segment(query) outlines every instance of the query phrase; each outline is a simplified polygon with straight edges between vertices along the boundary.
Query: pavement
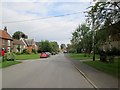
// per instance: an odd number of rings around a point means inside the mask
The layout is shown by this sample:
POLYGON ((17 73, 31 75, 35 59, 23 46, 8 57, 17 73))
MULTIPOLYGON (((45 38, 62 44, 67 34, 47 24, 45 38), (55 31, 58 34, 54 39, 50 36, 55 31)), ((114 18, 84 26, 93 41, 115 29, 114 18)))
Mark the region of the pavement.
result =
POLYGON ((81 74, 82 73, 87 79, 91 80, 89 81, 91 82, 98 88, 114 88, 118 89, 119 87, 119 90, 120 90, 120 81, 119 83, 120 80, 119 79, 115 77, 100 71, 85 64, 81 61, 75 60, 74 60, 70 58, 66 55, 65 55, 67 59, 68 59, 73 62, 73 63, 75 66, 75 68, 79 70, 81 74))

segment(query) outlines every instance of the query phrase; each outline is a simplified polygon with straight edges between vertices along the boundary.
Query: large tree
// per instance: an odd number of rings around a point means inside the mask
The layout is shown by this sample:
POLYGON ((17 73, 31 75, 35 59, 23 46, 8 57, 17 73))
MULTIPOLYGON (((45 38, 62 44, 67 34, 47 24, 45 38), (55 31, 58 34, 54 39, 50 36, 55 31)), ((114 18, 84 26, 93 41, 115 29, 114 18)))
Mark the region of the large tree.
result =
POLYGON ((43 41, 39 42, 39 48, 41 52, 51 52, 52 50, 52 48, 48 40, 43 41))
POLYGON ((72 45, 77 51, 77 52, 81 52, 81 50, 85 52, 86 53, 91 51, 91 45, 92 47, 91 43, 92 45, 92 34, 89 27, 87 26, 85 25, 87 24, 82 24, 78 26, 76 30, 72 33, 72 37, 71 41, 72 45))
POLYGON ((52 48, 52 52, 58 52, 59 51, 59 47, 58 43, 54 41, 55 42, 50 42, 51 48, 52 48))
POLYGON ((87 12, 87 18, 88 16, 87 20, 90 25, 92 25, 94 30, 107 30, 108 35, 109 33, 108 37, 110 36, 114 36, 115 34, 120 33, 120 26, 119 28, 120 22, 120 1, 116 2, 113 0, 109 0, 109 3, 108 1, 104 2, 97 2, 92 6, 88 7, 91 9, 87 12))
POLYGON ((17 31, 12 35, 13 39, 18 39, 18 41, 21 37, 24 38, 28 38, 28 36, 22 32, 21 31, 17 31))

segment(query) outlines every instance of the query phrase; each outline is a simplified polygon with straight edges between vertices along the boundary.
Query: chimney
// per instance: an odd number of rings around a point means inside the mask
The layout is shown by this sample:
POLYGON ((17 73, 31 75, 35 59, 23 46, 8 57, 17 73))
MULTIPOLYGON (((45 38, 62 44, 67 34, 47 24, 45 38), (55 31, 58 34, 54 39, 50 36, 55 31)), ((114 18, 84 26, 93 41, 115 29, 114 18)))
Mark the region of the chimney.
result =
POLYGON ((5 31, 7 32, 7 27, 5 25, 4 30, 5 31))

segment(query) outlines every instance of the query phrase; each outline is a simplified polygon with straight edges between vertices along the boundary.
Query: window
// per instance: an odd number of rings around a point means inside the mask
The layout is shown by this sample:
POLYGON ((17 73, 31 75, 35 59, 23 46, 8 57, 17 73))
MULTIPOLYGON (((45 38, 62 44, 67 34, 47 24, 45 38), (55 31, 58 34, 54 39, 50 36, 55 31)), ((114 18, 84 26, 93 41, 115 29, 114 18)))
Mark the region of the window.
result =
POLYGON ((10 46, 10 40, 8 40, 8 46, 10 46))

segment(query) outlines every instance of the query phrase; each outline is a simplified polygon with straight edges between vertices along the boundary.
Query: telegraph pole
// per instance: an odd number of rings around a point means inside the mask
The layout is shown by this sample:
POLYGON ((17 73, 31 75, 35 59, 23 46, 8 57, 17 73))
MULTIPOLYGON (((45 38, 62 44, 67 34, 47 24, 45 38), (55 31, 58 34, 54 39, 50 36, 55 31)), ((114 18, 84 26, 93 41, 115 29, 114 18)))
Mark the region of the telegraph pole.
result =
MULTIPOLYGON (((95 22, 94 15, 92 11, 92 31, 93 31, 93 61, 95 61, 95 29, 94 29, 94 22, 95 22)), ((93 10, 92 10, 93 11, 93 10)))

